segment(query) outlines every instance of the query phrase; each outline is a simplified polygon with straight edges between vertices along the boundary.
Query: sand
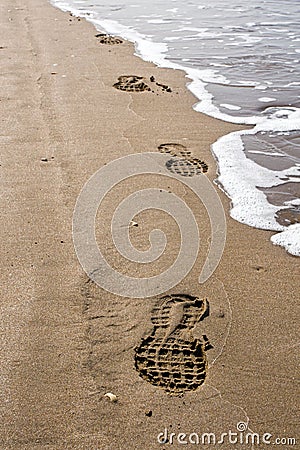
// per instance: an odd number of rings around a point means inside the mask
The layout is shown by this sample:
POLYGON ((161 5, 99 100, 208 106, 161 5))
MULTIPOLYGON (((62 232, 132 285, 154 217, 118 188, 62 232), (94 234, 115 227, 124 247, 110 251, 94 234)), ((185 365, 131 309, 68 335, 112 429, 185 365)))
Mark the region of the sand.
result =
MULTIPOLYGON (((92 25, 55 9, 44 0, 13 1, 3 0, 0 13, 1 97, 1 250, 2 270, 0 394, 1 398, 0 449, 133 449, 182 448, 177 439, 189 439, 189 433, 215 433, 218 440, 222 432, 236 431, 237 422, 245 422, 254 432, 272 434, 271 442, 276 438, 296 437, 297 425, 296 395, 297 361, 297 306, 299 287, 299 260, 269 242, 270 233, 239 224, 229 217, 229 199, 218 189, 227 218, 227 238, 224 254, 216 271, 206 283, 199 285, 198 277, 208 249, 209 223, 205 210, 196 197, 173 180, 163 187, 184 196, 199 222, 202 247, 195 267, 182 282, 167 293, 177 296, 188 295, 209 299, 212 314, 193 329, 194 337, 206 334, 214 348, 206 352, 209 363, 204 384, 194 391, 175 396, 143 379, 135 368, 135 349, 152 331, 153 308, 158 304, 159 298, 139 299, 125 298, 107 292, 88 279, 76 256, 72 239, 72 218, 76 200, 85 182, 100 168, 117 158, 141 152, 158 152, 158 146, 165 143, 179 143, 208 165, 207 177, 212 181, 216 175, 216 166, 209 147, 218 137, 239 128, 192 111, 195 98, 187 91, 185 75, 178 71, 160 69, 133 56, 134 49, 129 42, 112 45, 99 43, 92 25), (171 93, 156 84, 152 91, 129 92, 112 87, 122 75, 141 76, 148 85, 152 75, 158 83, 171 87, 171 93), (175 433, 172 444, 158 444, 157 435, 165 430, 175 433), (109 391, 118 397, 115 403, 105 396, 109 391)), ((120 199, 137 189, 159 185, 160 181, 154 175, 127 182, 115 190, 103 204, 97 220, 97 240, 107 258, 118 270, 138 276, 151 276, 169 265, 178 251, 179 234, 175 224, 158 211, 143 213, 135 219, 140 226, 131 228, 132 240, 140 250, 147 248, 147 237, 153 226, 163 226, 169 239, 167 253, 157 263, 139 267, 133 263, 128 264, 113 248, 109 226, 112 213, 120 199)), ((222 449, 245 448, 225 440, 222 449)))

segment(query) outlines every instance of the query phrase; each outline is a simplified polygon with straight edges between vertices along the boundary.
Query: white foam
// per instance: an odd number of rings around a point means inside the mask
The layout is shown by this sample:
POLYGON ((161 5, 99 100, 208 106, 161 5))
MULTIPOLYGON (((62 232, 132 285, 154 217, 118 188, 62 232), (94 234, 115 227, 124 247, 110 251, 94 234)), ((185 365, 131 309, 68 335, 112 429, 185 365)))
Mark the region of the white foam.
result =
POLYGON ((239 34, 239 38, 243 39, 246 42, 244 43, 252 44, 257 43, 262 41, 262 38, 260 37, 250 36, 247 34, 239 34))
POLYGON ((268 97, 262 97, 258 99, 260 102, 267 102, 276 101, 276 98, 268 97))
POLYGON ((271 237, 272 244, 278 245, 283 247, 291 254, 295 256, 300 256, 300 224, 292 224, 286 229, 280 233, 276 234, 271 237))
MULTIPOLYGON (((294 182, 300 182, 299 174, 300 170, 300 164, 282 171, 274 171, 263 167, 246 157, 243 144, 242 137, 264 131, 292 131, 300 128, 300 109, 292 108, 282 110, 274 108, 275 110, 267 116, 263 122, 257 124, 253 129, 234 132, 224 136, 212 145, 212 149, 217 159, 220 173, 218 180, 224 190, 229 196, 232 202, 231 217, 242 223, 258 228, 283 232, 286 228, 276 221, 275 216, 279 209, 287 208, 291 205, 281 206, 271 205, 262 191, 256 188, 264 188, 278 186, 285 183, 291 179, 294 182)), ((288 252, 295 254, 295 245, 299 250, 300 244, 299 233, 293 232, 293 243, 290 245, 291 237, 291 233, 280 233, 279 237, 272 236, 272 241, 284 246, 288 252)))
POLYGON ((295 198, 295 199, 288 201, 285 202, 285 204, 293 206, 300 206, 300 198, 295 198))
POLYGON ((170 42, 182 39, 180 36, 175 36, 177 37, 166 37, 165 36, 164 41, 170 41, 170 42))
POLYGON ((153 24, 162 24, 166 22, 164 19, 151 19, 147 21, 148 23, 153 24))
POLYGON ((248 153, 255 154, 259 154, 267 156, 276 157, 285 157, 286 155, 281 153, 275 152, 267 152, 256 150, 248 150, 248 153))
POLYGON ((218 63, 214 63, 210 62, 209 65, 209 66, 214 67, 228 67, 227 64, 218 63))
POLYGON ((229 104, 224 103, 220 104, 221 107, 231 110, 240 110, 241 108, 240 106, 229 104))
POLYGON ((265 194, 256 187, 271 187, 283 183, 279 177, 283 175, 262 167, 246 157, 244 150, 242 139, 243 135, 248 134, 248 131, 242 131, 234 132, 222 137, 212 145, 212 149, 217 159, 220 173, 218 180, 227 194, 229 195, 232 201, 232 208, 230 214, 234 219, 251 226, 268 230, 281 231, 285 228, 276 222, 274 215, 279 208, 268 203, 265 194))
MULTIPOLYGON (((218 180, 223 189, 232 200, 231 216, 238 221, 254 227, 280 232, 271 238, 273 243, 285 247, 287 251, 300 257, 300 240, 299 236, 300 224, 291 225, 287 228, 279 224, 275 219, 275 215, 278 209, 288 208, 289 204, 281 207, 270 204, 267 200, 266 195, 256 187, 271 187, 283 184, 291 177, 293 182, 299 180, 299 165, 282 171, 272 171, 257 164, 246 157, 243 147, 242 136, 259 132, 274 131, 288 132, 300 129, 300 109, 287 107, 283 108, 267 108, 261 116, 232 116, 220 111, 213 101, 213 96, 206 88, 209 83, 215 83, 229 85, 231 81, 215 70, 209 69, 203 70, 191 68, 166 59, 168 48, 167 43, 157 43, 150 41, 148 36, 115 21, 106 19, 100 20, 93 13, 88 16, 83 12, 72 8, 68 3, 57 0, 51 0, 54 5, 65 11, 69 11, 78 16, 85 16, 88 21, 92 22, 99 31, 104 30, 109 33, 120 36, 129 41, 135 43, 136 55, 159 66, 186 71, 186 76, 190 81, 187 88, 200 100, 192 107, 197 111, 228 122, 240 124, 254 125, 254 129, 235 132, 222 137, 212 145, 212 149, 218 161, 219 175, 218 180)), ((204 28, 182 27, 177 31, 194 31, 198 33, 197 37, 205 35, 209 38, 215 38, 223 35, 216 33, 212 33, 204 28)), ((262 83, 253 83, 253 88, 263 90, 273 84, 269 80, 262 83)), ((229 110, 239 110, 239 106, 223 103, 223 107, 229 110)), ((274 101, 277 99, 266 97, 261 97, 260 102, 274 101)), ((157 14, 154 23, 162 23, 157 14)), ((226 56, 217 56, 216 59, 226 59, 226 56)), ((248 26, 255 26, 255 23, 249 23, 248 26)), ((293 52, 300 53, 296 48, 293 52)), ((249 85, 249 82, 243 83, 249 85)))

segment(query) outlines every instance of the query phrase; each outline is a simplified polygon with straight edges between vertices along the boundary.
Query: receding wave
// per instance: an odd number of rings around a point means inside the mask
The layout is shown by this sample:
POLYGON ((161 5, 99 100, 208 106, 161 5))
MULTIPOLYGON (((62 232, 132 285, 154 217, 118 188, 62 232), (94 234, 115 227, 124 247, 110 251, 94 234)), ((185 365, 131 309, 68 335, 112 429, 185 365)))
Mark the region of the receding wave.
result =
POLYGON ((137 55, 160 66, 184 70, 190 80, 188 87, 199 100, 194 109, 220 119, 235 123, 253 125, 254 129, 225 136, 213 145, 213 150, 218 160, 219 170, 218 184, 232 200, 231 216, 239 221, 258 228, 273 230, 279 232, 271 238, 275 244, 282 245, 292 254, 300 256, 300 169, 299 154, 300 106, 299 83, 300 75, 299 52, 300 9, 298 0, 275 0, 271 2, 233 0, 226 9, 223 1, 192 0, 187 3, 178 0, 152 1, 141 0, 137 3, 132 0, 112 5, 109 0, 96 0, 92 3, 84 0, 51 1, 62 10, 68 10, 89 20, 99 29, 121 36, 135 43, 137 55))

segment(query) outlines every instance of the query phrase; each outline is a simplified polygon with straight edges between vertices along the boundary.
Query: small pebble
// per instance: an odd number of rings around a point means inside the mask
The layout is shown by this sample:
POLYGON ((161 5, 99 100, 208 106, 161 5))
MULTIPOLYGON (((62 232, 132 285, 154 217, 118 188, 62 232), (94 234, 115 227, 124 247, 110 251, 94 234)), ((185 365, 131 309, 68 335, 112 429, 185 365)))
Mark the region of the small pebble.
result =
POLYGON ((110 392, 107 393, 103 396, 109 398, 111 402, 117 402, 117 396, 114 394, 110 392))

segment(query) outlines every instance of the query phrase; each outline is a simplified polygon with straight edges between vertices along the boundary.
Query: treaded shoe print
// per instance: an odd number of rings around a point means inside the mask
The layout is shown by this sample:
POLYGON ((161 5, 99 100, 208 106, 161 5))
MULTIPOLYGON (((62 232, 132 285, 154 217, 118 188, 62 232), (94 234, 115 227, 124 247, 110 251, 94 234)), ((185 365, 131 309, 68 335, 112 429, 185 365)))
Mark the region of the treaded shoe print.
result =
POLYGON ((125 91, 136 92, 151 91, 151 88, 145 83, 144 78, 140 76, 130 75, 128 76, 122 76, 118 77, 118 82, 113 85, 116 89, 122 90, 125 91))
POLYGON ((118 82, 112 85, 117 89, 125 91, 133 92, 137 92, 150 91, 153 93, 166 92, 171 93, 172 89, 167 85, 156 82, 154 77, 152 76, 148 79, 144 77, 135 75, 123 75, 118 77, 118 82))
POLYGON ((161 298, 159 304, 153 309, 151 320, 154 326, 150 335, 142 339, 141 343, 135 350, 135 366, 141 377, 152 384, 160 387, 169 393, 175 395, 181 395, 186 391, 196 390, 204 382, 207 371, 207 365, 206 351, 212 347, 204 334, 201 339, 194 338, 192 332, 197 323, 209 316, 209 304, 207 300, 184 294, 177 295, 168 295, 161 298))
POLYGON ((94 36, 97 38, 98 38, 99 43, 109 45, 114 45, 121 44, 124 42, 121 39, 114 36, 109 35, 107 34, 101 33, 94 36))
POLYGON ((158 146, 158 150, 162 153, 170 154, 172 156, 177 159, 171 159, 167 161, 166 166, 171 172, 179 174, 183 176, 191 176, 198 175, 201 173, 206 173, 208 170, 208 165, 203 161, 197 158, 194 158, 191 153, 184 145, 175 143, 166 143, 158 146))

